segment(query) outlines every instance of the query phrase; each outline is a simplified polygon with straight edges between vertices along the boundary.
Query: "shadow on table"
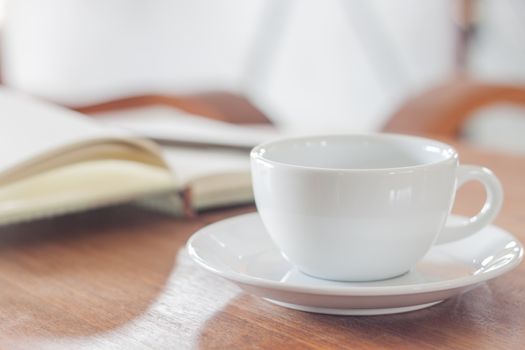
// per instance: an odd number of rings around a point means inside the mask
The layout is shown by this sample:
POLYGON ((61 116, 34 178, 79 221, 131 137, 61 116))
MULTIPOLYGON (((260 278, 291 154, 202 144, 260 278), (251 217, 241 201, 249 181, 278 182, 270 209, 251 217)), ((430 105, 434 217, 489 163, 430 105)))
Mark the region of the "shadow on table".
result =
POLYGON ((120 207, 110 209, 0 228, 0 333, 0 337, 18 336, 51 338, 56 337, 83 336, 110 330, 126 323, 143 313, 158 296, 175 266, 177 253, 184 245, 187 235, 174 231, 174 224, 191 226, 192 224, 178 221, 131 207, 120 207))
POLYGON ((402 314, 379 316, 334 316, 314 314, 282 308, 250 295, 244 294, 234 300, 207 322, 200 333, 199 348, 235 348, 242 344, 254 348, 338 348, 389 347, 402 349, 411 348, 423 348, 430 346, 437 346, 441 348, 454 348, 463 344, 467 349, 472 344, 479 344, 489 348, 511 345, 513 337, 521 332, 522 322, 516 319, 517 312, 512 309, 520 300, 505 300, 496 286, 490 284, 427 309, 402 314), (508 344, 499 343, 502 337, 508 340, 508 344))

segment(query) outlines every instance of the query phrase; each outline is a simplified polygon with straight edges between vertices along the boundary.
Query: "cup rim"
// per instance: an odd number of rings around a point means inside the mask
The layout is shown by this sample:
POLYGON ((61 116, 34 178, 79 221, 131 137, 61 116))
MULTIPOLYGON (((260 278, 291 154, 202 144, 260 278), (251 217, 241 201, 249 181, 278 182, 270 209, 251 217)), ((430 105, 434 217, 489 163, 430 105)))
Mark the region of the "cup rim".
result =
POLYGON ((272 165, 286 168, 325 172, 342 172, 346 173, 359 172, 385 172, 408 171, 435 166, 453 161, 457 161, 458 157, 458 153, 456 149, 448 144, 437 140, 425 137, 395 133, 384 133, 377 132, 373 133, 344 133, 322 134, 316 134, 292 137, 285 137, 261 143, 253 148, 250 153, 251 160, 258 160, 272 165), (443 159, 426 163, 406 166, 394 167, 368 168, 346 168, 324 167, 300 165, 296 164, 273 160, 265 157, 261 150, 272 145, 296 141, 325 138, 330 138, 332 137, 365 137, 379 139, 410 139, 414 141, 430 143, 441 148, 445 156, 443 159))

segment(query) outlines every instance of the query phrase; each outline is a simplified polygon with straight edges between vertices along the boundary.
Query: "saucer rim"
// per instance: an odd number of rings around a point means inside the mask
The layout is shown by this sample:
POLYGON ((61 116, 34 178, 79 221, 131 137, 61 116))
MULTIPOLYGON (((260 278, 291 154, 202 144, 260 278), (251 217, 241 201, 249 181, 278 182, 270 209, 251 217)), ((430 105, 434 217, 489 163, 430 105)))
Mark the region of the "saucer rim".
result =
POLYGON ((215 226, 223 225, 229 221, 235 221, 245 217, 253 216, 254 217, 260 215, 256 212, 252 212, 235 216, 218 221, 202 228, 197 231, 191 236, 186 245, 186 250, 191 258, 201 267, 223 278, 242 284, 255 286, 268 289, 309 294, 343 296, 384 296, 429 293, 461 288, 479 284, 495 278, 504 274, 514 269, 521 263, 524 253, 524 248, 521 242, 512 234, 506 230, 491 223, 489 226, 498 229, 502 233, 507 235, 517 243, 519 251, 511 262, 500 268, 478 275, 473 275, 441 281, 409 285, 387 286, 359 287, 355 285, 357 282, 350 282, 355 284, 351 286, 323 286, 313 287, 274 281, 258 277, 254 277, 236 272, 225 271, 217 269, 209 264, 198 255, 194 247, 193 242, 201 236, 207 235, 209 230, 213 230, 215 226))

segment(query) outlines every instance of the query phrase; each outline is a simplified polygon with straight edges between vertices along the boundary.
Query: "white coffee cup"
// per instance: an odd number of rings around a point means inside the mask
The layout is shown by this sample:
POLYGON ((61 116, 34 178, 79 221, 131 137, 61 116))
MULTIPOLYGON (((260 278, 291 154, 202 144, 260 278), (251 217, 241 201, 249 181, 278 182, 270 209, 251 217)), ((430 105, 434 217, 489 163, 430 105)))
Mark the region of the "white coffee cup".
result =
POLYGON ((279 140, 256 146, 251 153, 252 180, 257 208, 268 233, 287 259, 303 272, 314 277, 345 281, 366 281, 390 278, 408 272, 428 251, 432 245, 460 239, 479 231, 493 220, 501 208, 503 197, 502 187, 496 176, 487 168, 458 164, 458 154, 451 146, 434 140, 411 136, 388 134, 350 134, 303 137, 279 140), (480 181, 486 189, 487 199, 481 211, 469 220, 457 226, 446 226, 457 188, 470 179, 480 181))

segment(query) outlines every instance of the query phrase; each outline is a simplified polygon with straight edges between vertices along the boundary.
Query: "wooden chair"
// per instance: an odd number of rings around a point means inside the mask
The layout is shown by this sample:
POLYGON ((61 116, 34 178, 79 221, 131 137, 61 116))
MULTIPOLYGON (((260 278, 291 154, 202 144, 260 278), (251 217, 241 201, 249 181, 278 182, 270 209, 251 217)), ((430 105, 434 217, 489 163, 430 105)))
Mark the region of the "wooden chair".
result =
POLYGON ((477 110, 495 103, 511 103, 525 106, 525 86, 493 84, 478 82, 464 78, 459 78, 431 89, 407 101, 387 122, 383 127, 383 131, 415 134, 424 134, 453 139, 459 138, 464 122, 477 110))
POLYGON ((162 105, 169 106, 183 110, 187 112, 218 120, 234 123, 246 124, 255 123, 271 124, 270 119, 258 108, 250 101, 246 97, 229 92, 215 91, 194 94, 180 95, 167 95, 155 94, 136 96, 124 98, 87 106, 73 107, 73 109, 86 114, 96 116, 97 113, 114 110, 140 107, 154 105, 162 105))

